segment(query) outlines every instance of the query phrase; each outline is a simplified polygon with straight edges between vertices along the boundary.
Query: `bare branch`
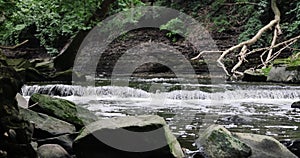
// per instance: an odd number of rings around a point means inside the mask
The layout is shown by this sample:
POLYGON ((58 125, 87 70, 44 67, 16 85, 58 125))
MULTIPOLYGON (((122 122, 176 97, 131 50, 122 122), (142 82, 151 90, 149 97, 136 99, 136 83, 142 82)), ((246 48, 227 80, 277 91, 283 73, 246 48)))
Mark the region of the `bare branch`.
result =
POLYGON ((16 49, 16 48, 21 46, 27 43, 29 40, 27 40, 23 41, 23 42, 13 46, 1 46, 0 44, 0 48, 5 49, 16 49))
POLYGON ((222 60, 227 54, 236 50, 242 48, 239 55, 240 56, 239 61, 233 68, 231 71, 232 73, 236 73, 235 72, 240 65, 241 65, 243 61, 246 56, 246 52, 244 49, 244 48, 253 44, 259 40, 264 32, 276 25, 279 24, 280 20, 280 12, 277 6, 276 1, 277 0, 271 0, 271 7, 275 15, 274 20, 270 21, 269 23, 259 30, 255 36, 248 40, 240 43, 224 51, 217 61, 221 68, 223 68, 223 69, 227 75, 229 75, 228 71, 227 71, 225 66, 222 61, 222 60))
POLYGON ((197 56, 191 59, 191 60, 195 60, 199 58, 201 57, 199 56, 201 56, 205 53, 221 53, 224 51, 201 51, 197 56))

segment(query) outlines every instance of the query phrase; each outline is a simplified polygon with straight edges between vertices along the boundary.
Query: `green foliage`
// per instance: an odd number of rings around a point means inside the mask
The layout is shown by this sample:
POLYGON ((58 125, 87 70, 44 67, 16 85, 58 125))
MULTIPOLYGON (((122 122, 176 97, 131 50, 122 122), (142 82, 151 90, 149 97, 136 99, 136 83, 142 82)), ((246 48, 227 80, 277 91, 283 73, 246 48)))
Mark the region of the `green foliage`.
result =
POLYGON ((110 14, 114 14, 122 11, 127 11, 131 8, 135 7, 144 6, 145 4, 140 0, 118 0, 116 4, 115 2, 115 5, 114 5, 112 10, 110 10, 110 14))
POLYGON ((265 68, 263 68, 261 69, 263 74, 266 76, 268 76, 269 73, 272 67, 273 66, 269 66, 265 68))
MULTIPOLYGON (((0 17, 4 16, 6 20, 0 22, 0 44, 5 45, 13 45, 19 43, 21 39, 27 39, 23 36, 28 36, 28 32, 31 32, 39 40, 40 44, 46 48, 49 53, 57 53, 59 48, 61 48, 66 41, 76 35, 77 31, 90 29, 97 24, 95 22, 89 23, 89 19, 92 17, 96 10, 101 4, 103 0, 86 0, 82 1, 64 0, 17 0, 13 1, 5 0, 0 0, 0 10, 1 8, 0 17)), ((118 0, 114 5, 114 10, 110 12, 112 14, 121 11, 126 10, 131 7, 144 5, 140 0, 118 0)), ((120 25, 124 24, 120 20, 120 25)), ((134 21, 134 18, 130 19, 134 21)))
MULTIPOLYGON (((34 35, 47 50, 51 53, 57 52, 57 48, 62 43, 58 39, 63 39, 62 37, 68 38, 75 35, 79 30, 83 30, 90 29, 92 25, 86 25, 87 19, 92 16, 92 14, 97 7, 101 2, 96 0, 77 1, 67 0, 62 1, 60 0, 54 0, 50 1, 46 0, 17 0, 8 8, 4 8, 3 12, 5 13, 6 20, 0 23, 1 44, 15 44, 19 42, 19 39, 23 38, 22 32, 31 27, 36 28, 34 35)), ((4 5, 8 3, 1 0, 0 4, 4 5)))
MULTIPOLYGON (((235 31, 235 28, 241 26, 247 18, 252 17, 256 12, 256 5, 248 4, 242 4, 250 2, 247 0, 236 0, 232 1, 226 0, 216 0, 210 6, 211 10, 208 16, 210 17, 215 26, 213 29, 215 29, 219 32, 230 31, 235 31), (230 5, 225 5, 228 4, 230 5)), ((256 2, 250 1, 254 3, 256 2)), ((261 3, 260 1, 259 4, 261 3)))
POLYGON ((178 41, 177 40, 176 36, 179 35, 184 35, 185 33, 186 32, 184 27, 185 27, 184 23, 181 19, 177 18, 175 18, 171 20, 165 24, 160 26, 160 30, 166 30, 169 32, 165 34, 167 35, 166 36, 173 39, 171 40, 174 42, 178 41))
MULTIPOLYGON (((254 36, 255 36, 257 32, 269 22, 264 19, 268 19, 268 12, 270 7, 270 3, 269 0, 263 0, 259 2, 256 8, 253 8, 252 12, 253 12, 250 17, 247 21, 248 22, 242 27, 246 29, 239 35, 238 42, 242 42, 250 39, 254 36)), ((268 34, 269 33, 266 33, 262 35, 262 37, 251 47, 254 48, 263 47, 271 42, 272 38, 272 33, 268 34)))
MULTIPOLYGON (((288 8, 282 8, 284 9, 283 16, 288 20, 283 19, 283 21, 281 25, 282 30, 285 35, 285 39, 291 38, 296 36, 300 34, 300 2, 298 1, 299 2, 290 3, 288 8)), ((297 42, 291 47, 298 49, 300 48, 300 43, 298 42, 297 42)), ((298 51, 294 51, 293 53, 298 53, 298 51)))
POLYGON ((283 64, 289 66, 299 66, 300 64, 300 54, 299 52, 295 54, 294 54, 291 56, 287 58, 277 59, 273 61, 273 65, 281 65, 283 64))

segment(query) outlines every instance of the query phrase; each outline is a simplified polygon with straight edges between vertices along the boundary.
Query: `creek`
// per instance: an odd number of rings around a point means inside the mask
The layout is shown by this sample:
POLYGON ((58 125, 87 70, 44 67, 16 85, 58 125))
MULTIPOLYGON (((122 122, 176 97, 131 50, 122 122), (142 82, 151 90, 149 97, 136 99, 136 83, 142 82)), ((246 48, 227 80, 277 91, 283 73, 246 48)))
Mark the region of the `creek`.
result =
POLYGON ((164 79, 160 78, 148 79, 135 79, 130 82, 130 86, 111 86, 108 80, 98 80, 97 86, 87 86, 56 84, 36 85, 25 85, 22 89, 22 94, 28 99, 34 93, 48 94, 69 100, 92 111, 101 118, 109 118, 130 115, 155 114, 164 117, 173 133, 178 139, 184 148, 194 149, 193 142, 198 137, 199 131, 204 130, 208 125, 215 124, 222 124, 231 131, 236 132, 245 132, 272 136, 279 140, 286 140, 300 137, 299 131, 300 119, 300 110, 290 108, 293 101, 299 101, 300 97, 300 86, 283 84, 257 83, 232 83, 232 82, 216 84, 203 83, 199 84, 183 84, 174 78, 164 79))

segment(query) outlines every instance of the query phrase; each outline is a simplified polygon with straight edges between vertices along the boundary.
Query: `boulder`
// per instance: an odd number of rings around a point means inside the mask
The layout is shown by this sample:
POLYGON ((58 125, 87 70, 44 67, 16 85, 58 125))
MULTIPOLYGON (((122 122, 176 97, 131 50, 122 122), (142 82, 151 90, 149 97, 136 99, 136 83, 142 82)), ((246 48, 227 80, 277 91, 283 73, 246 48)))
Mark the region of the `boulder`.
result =
POLYGON ((236 133, 233 135, 241 141, 247 144, 251 148, 252 152, 250 158, 297 158, 297 156, 290 152, 285 146, 275 139, 271 137, 267 136, 260 135, 247 133, 236 133))
POLYGON ((267 76, 260 70, 256 70, 254 71, 249 69, 244 71, 244 75, 242 79, 243 81, 254 82, 265 82, 267 80, 267 76))
POLYGON ((46 144, 57 144, 64 148, 68 153, 72 155, 74 154, 72 146, 73 142, 77 136, 78 134, 76 133, 74 134, 68 134, 55 137, 42 139, 37 140, 38 145, 40 146, 46 144))
POLYGON ((300 101, 295 101, 297 102, 293 102, 291 106, 291 108, 300 108, 300 101))
POLYGON ((71 124, 66 122, 47 115, 46 114, 38 113, 34 111, 28 109, 20 108, 20 114, 25 120, 33 122, 35 124, 34 137, 40 139, 42 138, 53 137, 60 135, 66 134, 70 134, 75 132, 75 126, 71 124))
POLYGON ((199 133, 199 137, 196 141, 196 145, 202 150, 203 150, 205 157, 212 158, 220 157, 221 158, 234 158, 232 157, 244 158, 249 157, 251 154, 251 148, 243 142, 233 136, 228 130, 221 126, 217 125, 213 125, 209 127, 202 133, 199 133))
POLYGON ((97 118, 93 113, 92 113, 86 109, 83 108, 75 105, 76 104, 72 102, 64 99, 56 98, 47 95, 37 94, 38 93, 31 95, 29 102, 29 109, 30 109, 37 112, 46 114, 48 115, 59 119, 70 123, 76 126, 77 130, 81 128, 86 124, 90 123, 98 119, 97 118))
POLYGON ((56 144, 46 144, 41 146, 40 146, 37 151, 39 157, 42 158, 71 158, 71 156, 60 146, 56 144))
POLYGON ((151 158, 155 157, 174 158, 180 158, 184 156, 179 144, 173 134, 172 134, 163 118, 155 115, 143 115, 141 116, 130 116, 99 120, 86 126, 75 140, 73 146, 73 148, 77 158, 96 158, 100 157, 111 158, 127 157, 134 158, 151 158))
POLYGON ((277 82, 294 83, 299 83, 300 81, 300 66, 294 66, 278 65, 274 65, 271 69, 268 75, 267 80, 268 81, 277 82))

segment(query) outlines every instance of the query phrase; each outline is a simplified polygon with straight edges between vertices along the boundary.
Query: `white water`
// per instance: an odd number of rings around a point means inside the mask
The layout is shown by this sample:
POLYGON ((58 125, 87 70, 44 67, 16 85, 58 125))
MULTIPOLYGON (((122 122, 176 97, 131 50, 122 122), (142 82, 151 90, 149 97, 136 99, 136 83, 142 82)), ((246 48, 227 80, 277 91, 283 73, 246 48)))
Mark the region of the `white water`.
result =
MULTIPOLYGON (((262 85, 264 86, 250 85, 224 84, 216 85, 200 84, 190 85, 162 83, 163 86, 178 85, 185 87, 192 87, 199 90, 176 90, 168 92, 161 92, 154 89, 155 93, 128 87, 105 86, 97 87, 87 87, 67 85, 46 85, 42 86, 36 85, 22 87, 22 94, 28 99, 32 94, 37 93, 46 94, 66 99, 74 102, 92 111, 97 115, 101 117, 113 117, 130 115, 149 114, 170 114, 176 116, 166 118, 174 134, 178 134, 184 138, 189 130, 190 122, 195 119, 200 121, 204 119, 196 117, 196 113, 205 114, 209 115, 211 113, 217 114, 221 118, 225 116, 234 115, 248 116, 255 119, 254 123, 245 124, 238 128, 247 129, 251 132, 275 136, 285 137, 287 133, 299 130, 295 123, 300 122, 300 113, 291 108, 291 104, 295 101, 300 100, 300 86, 291 86, 285 85, 281 86, 275 85, 262 85), (212 91, 208 93, 208 89, 212 91)), ((239 125, 231 124, 227 124, 226 128, 237 128, 239 125)), ((196 133, 194 132, 189 135, 194 137, 196 133)), ((198 123, 191 126, 199 127, 198 123)))
POLYGON ((262 112, 255 109, 259 106, 264 106, 269 109, 268 113, 281 114, 289 110, 292 103, 300 99, 300 86, 271 86, 269 85, 261 87, 253 85, 241 85, 243 86, 225 84, 219 85, 193 85, 196 87, 202 87, 219 88, 217 92, 212 93, 199 90, 177 90, 169 92, 161 92, 151 93, 143 90, 126 87, 107 86, 97 87, 87 87, 67 85, 61 85, 48 85, 40 86, 36 85, 23 87, 22 92, 24 96, 29 96, 35 93, 39 93, 57 96, 73 101, 84 106, 93 111, 102 111, 106 116, 105 112, 114 111, 122 109, 139 108, 155 109, 166 108, 187 108, 200 110, 202 112, 215 112, 219 114, 244 114, 248 115, 259 114, 262 112))

